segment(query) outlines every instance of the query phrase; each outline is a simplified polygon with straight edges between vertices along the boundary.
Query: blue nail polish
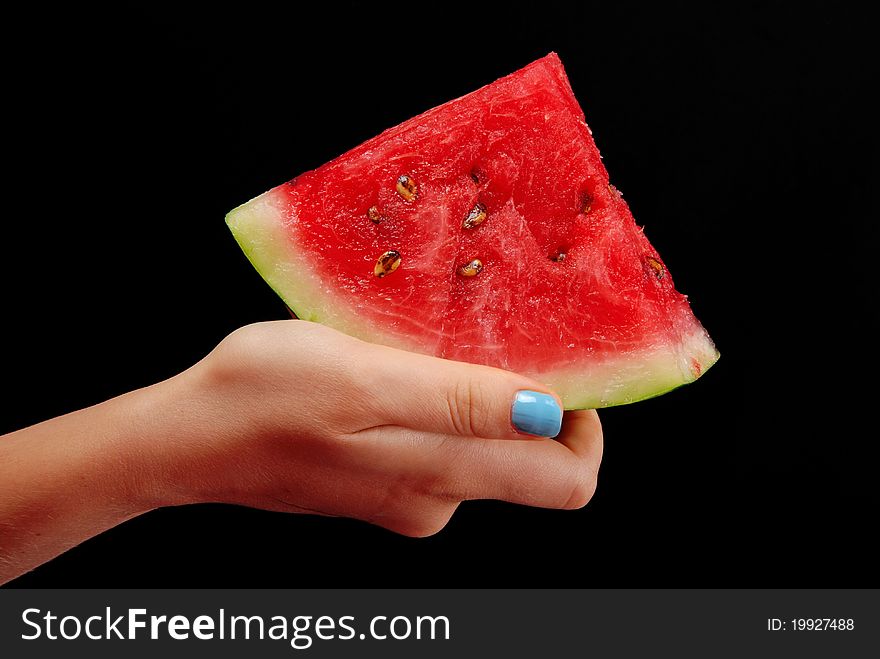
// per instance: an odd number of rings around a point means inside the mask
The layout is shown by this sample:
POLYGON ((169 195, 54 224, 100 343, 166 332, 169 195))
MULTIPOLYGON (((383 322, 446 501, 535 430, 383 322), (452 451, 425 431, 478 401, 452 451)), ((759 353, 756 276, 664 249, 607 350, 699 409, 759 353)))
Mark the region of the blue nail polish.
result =
POLYGON ((554 437, 558 435, 561 429, 562 417, 562 410, 554 397, 548 394, 527 390, 522 390, 517 393, 512 407, 511 418, 514 427, 520 432, 543 437, 554 437))

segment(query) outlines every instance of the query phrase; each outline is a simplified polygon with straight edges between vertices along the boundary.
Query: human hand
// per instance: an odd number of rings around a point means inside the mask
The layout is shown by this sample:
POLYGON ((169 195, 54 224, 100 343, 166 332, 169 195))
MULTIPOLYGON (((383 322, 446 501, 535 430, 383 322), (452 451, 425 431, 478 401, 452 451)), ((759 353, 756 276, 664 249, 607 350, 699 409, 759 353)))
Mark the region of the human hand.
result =
POLYGON ((557 439, 538 438, 516 431, 512 417, 526 430, 543 435, 557 434, 560 411, 557 398, 536 381, 503 370, 423 356, 363 342, 318 324, 295 320, 254 324, 233 332, 206 358, 174 380, 164 396, 175 410, 175 427, 149 449, 159 477, 153 486, 158 503, 226 502, 285 512, 306 512, 358 518, 410 536, 426 536, 439 531, 464 499, 497 499, 540 507, 577 508, 587 504, 593 493, 602 452, 602 431, 595 411, 568 411, 557 439), (537 398, 526 393, 511 411, 518 392, 539 392, 537 398))
POLYGON ((438 359, 366 343, 321 326, 299 320, 250 325, 233 333, 200 363, 169 380, 0 437, 0 585, 93 536, 156 507, 201 502, 227 502, 286 512, 306 512, 358 518, 410 536, 427 536, 441 529, 463 500, 489 498, 543 507, 572 508, 583 506, 593 495, 602 449, 602 432, 595 411, 568 412, 557 440, 546 438, 560 431, 559 401, 537 382, 502 370, 438 359))

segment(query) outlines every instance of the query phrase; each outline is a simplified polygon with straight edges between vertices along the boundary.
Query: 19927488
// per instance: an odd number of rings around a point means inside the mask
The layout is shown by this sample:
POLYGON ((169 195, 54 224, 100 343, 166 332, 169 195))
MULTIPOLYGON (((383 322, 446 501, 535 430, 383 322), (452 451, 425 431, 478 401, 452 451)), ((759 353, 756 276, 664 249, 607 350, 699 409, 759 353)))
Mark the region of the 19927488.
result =
POLYGON ((784 620, 777 618, 767 618, 767 627, 768 631, 850 631, 854 630, 854 618, 795 618, 784 620))

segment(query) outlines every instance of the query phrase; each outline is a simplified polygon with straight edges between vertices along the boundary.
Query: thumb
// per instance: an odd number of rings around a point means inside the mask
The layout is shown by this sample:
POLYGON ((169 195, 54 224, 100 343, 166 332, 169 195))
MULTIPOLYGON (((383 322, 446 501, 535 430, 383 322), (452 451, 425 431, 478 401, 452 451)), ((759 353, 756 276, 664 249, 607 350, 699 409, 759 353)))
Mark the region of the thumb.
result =
POLYGON ((497 439, 522 439, 527 436, 554 437, 561 431, 562 408, 559 398, 545 386, 527 377, 495 368, 431 357, 380 346, 373 346, 383 354, 373 355, 370 361, 371 398, 370 406, 377 415, 379 422, 434 433, 497 439))

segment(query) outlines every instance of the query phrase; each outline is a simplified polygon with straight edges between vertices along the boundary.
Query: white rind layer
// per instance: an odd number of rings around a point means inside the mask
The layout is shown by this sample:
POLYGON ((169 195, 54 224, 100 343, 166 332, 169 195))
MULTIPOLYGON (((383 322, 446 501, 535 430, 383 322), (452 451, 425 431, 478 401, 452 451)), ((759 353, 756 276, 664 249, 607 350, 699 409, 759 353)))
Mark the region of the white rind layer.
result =
MULTIPOLYGON (((424 352, 417 342, 405 336, 384 332, 372 323, 367 323, 346 303, 335 302, 336 293, 332 283, 323 281, 309 258, 297 249, 291 237, 290 216, 286 195, 281 188, 274 188, 232 211, 226 217, 227 224, 249 260, 268 283, 301 319, 318 322, 364 340, 418 352, 424 352)), ((692 326, 677 343, 659 345, 598 360, 579 360, 564 368, 538 373, 522 373, 544 383, 559 394, 567 409, 584 409, 627 404, 662 394, 696 379, 717 361, 719 355, 707 333, 694 318, 692 326)))

